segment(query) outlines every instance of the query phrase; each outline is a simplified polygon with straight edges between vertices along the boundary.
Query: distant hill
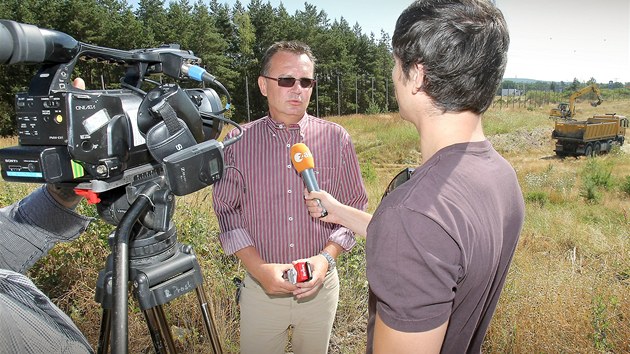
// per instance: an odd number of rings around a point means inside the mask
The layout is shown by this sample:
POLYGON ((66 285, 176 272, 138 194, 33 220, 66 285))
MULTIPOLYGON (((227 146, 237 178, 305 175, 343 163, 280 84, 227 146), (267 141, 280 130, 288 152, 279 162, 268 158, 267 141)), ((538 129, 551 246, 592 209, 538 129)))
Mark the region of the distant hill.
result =
MULTIPOLYGON (((573 83, 573 80, 560 81, 546 80, 541 80, 525 78, 509 78, 505 77, 502 81, 510 81, 519 84, 519 83, 524 84, 536 84, 541 85, 554 83, 557 85, 561 85, 562 82, 564 85, 569 86, 573 83)), ((598 82, 597 84, 602 88, 607 88, 611 89, 618 88, 624 88, 622 87, 630 88, 630 83, 624 84, 620 82, 609 83, 611 82, 598 82)), ((586 83, 581 82, 582 85, 586 83)))
POLYGON ((546 80, 541 80, 522 78, 503 78, 503 81, 510 81, 518 83, 534 83, 543 81, 544 82, 550 82, 546 80))

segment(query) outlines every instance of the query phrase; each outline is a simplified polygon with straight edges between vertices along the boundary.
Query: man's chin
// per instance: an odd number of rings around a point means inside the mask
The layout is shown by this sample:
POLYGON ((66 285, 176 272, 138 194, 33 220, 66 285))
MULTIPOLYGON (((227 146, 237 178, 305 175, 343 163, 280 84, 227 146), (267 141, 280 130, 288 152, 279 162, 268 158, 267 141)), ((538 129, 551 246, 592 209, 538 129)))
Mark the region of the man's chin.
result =
POLYGON ((306 110, 307 106, 301 105, 291 105, 287 107, 286 112, 289 114, 296 114, 303 115, 306 110))

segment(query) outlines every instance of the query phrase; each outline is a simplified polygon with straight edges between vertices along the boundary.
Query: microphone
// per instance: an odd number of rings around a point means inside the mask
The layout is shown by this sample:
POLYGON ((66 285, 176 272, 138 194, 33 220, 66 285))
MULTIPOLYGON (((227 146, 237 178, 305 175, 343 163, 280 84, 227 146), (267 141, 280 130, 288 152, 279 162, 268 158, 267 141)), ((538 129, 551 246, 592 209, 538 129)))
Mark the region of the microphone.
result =
MULTIPOLYGON (((321 191, 318 185, 313 171, 314 165, 314 160, 311 152, 305 144, 301 143, 295 143, 290 150, 292 163, 294 167, 301 176, 309 192, 316 191, 321 191)), ((328 213, 321 203, 320 199, 316 199, 317 202, 322 209, 320 218, 326 217, 328 213)))
POLYGON ((310 150, 304 143, 296 143, 290 149, 292 165, 302 177, 308 191, 319 191, 320 189, 318 185, 313 171, 314 165, 314 159, 310 150))

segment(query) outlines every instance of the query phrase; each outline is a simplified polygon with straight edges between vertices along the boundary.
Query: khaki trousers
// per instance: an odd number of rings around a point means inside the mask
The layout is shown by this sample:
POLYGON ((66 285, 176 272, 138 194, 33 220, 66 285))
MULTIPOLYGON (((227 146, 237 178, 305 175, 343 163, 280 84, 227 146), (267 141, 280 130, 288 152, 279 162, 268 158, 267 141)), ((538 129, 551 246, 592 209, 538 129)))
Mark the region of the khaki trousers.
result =
POLYGON ((290 327, 291 331, 291 348, 295 354, 326 354, 327 352, 339 296, 339 281, 337 270, 335 269, 327 275, 322 288, 314 295, 306 299, 296 300, 292 295, 274 296, 267 295, 257 281, 248 274, 246 275, 240 297, 240 338, 241 354, 268 354, 285 353, 290 327))

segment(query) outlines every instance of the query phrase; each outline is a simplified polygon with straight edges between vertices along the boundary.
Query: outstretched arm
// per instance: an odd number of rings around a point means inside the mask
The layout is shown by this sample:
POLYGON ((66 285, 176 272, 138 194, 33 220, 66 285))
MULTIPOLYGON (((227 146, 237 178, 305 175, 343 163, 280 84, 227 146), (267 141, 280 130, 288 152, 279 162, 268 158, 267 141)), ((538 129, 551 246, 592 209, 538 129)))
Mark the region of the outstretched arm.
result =
POLYGON ((448 324, 448 321, 434 329, 423 332, 402 332, 394 329, 385 324, 377 313, 376 317, 373 341, 373 350, 374 354, 397 353, 405 354, 406 353, 432 353, 439 354, 445 335, 448 324))
POLYGON ((309 210, 310 215, 315 218, 319 218, 323 221, 338 224, 348 228, 357 234, 367 236, 367 227, 373 216, 366 212, 343 204, 338 201, 328 193, 322 190, 322 191, 305 192, 306 204, 309 210), (322 216, 323 210, 327 210, 327 216, 322 216))

